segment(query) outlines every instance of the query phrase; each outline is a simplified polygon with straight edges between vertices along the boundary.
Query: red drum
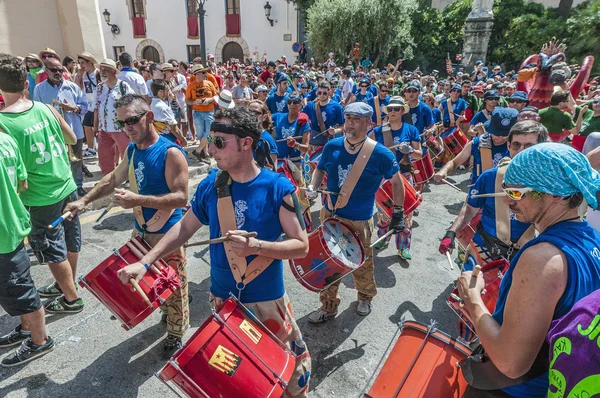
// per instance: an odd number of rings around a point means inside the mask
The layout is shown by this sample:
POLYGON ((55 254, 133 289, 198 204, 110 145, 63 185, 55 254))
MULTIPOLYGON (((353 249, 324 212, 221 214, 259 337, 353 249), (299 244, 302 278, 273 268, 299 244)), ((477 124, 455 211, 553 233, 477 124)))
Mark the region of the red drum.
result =
POLYGON ((430 155, 432 161, 435 160, 444 153, 444 149, 443 145, 438 142, 437 138, 433 136, 429 136, 425 142, 424 145, 427 149, 427 151, 430 155))
POLYGON ((333 217, 327 219, 315 230, 309 236, 309 252, 307 256, 301 259, 290 259, 289 261, 292 272, 296 278, 303 286, 312 291, 319 292, 340 279, 359 268, 364 262, 365 257, 364 248, 358 236, 348 225, 333 217))
POLYGON ((162 381, 178 395, 180 391, 188 397, 245 397, 252 398, 281 397, 294 371, 296 359, 292 351, 280 341, 244 306, 237 300, 230 298, 224 304, 220 311, 213 310, 213 314, 207 319, 185 344, 156 375, 162 381))
POLYGON ((296 188, 297 191, 298 185, 291 172, 289 169, 287 162, 285 159, 278 159, 277 166, 277 172, 282 174, 285 175, 296 188))
POLYGON ((129 330, 144 320, 173 294, 173 282, 179 284, 178 278, 167 281, 166 272, 170 267, 161 260, 155 262, 163 269, 164 275, 156 274, 151 267, 138 284, 151 302, 152 306, 148 305, 139 293, 132 291, 132 286, 128 284, 123 284, 117 276, 117 272, 129 264, 140 260, 139 252, 150 251, 150 247, 142 238, 136 237, 128 242, 118 250, 102 262, 85 276, 79 278, 79 286, 86 288, 120 320, 124 329, 129 330))
MULTIPOLYGON (((482 293, 482 299, 486 307, 490 313, 494 312, 498 297, 501 281, 510 264, 505 260, 501 259, 489 263, 483 266, 481 270, 485 283, 485 289, 482 293)), ((458 290, 456 287, 447 299, 447 303, 457 314, 462 322, 466 324, 467 328, 474 331, 470 314, 465 307, 460 305, 460 302, 453 297, 458 297, 458 290)), ((472 333, 465 333, 470 336, 472 333)))
POLYGON ((468 385, 457 365, 462 360, 467 358, 472 353, 471 349, 434 328, 434 322, 429 326, 406 320, 401 327, 401 333, 369 391, 364 398, 417 398, 421 397, 450 398, 457 398, 462 397, 468 385))
POLYGON ((477 229, 481 218, 482 210, 480 209, 475 217, 471 221, 471 222, 460 230, 456 235, 456 240, 463 251, 467 252, 467 248, 472 240, 477 229))
MULTIPOLYGON (((376 193, 375 202, 381 211, 383 211, 391 220, 394 202, 393 201, 393 196, 391 183, 388 179, 381 186, 376 193)), ((420 204, 422 200, 422 196, 418 194, 408 180, 402 175, 402 181, 403 179, 405 193, 404 204, 404 213, 409 214, 415 210, 420 204)))
POLYGON ((442 134, 443 143, 453 155, 458 155, 466 145, 468 143, 468 139, 460 129, 455 127, 447 130, 442 134))
POLYGON ((432 161, 431 160, 429 152, 427 152, 422 158, 418 160, 414 160, 412 163, 414 169, 413 180, 414 184, 417 185, 424 184, 432 178, 435 173, 432 161))

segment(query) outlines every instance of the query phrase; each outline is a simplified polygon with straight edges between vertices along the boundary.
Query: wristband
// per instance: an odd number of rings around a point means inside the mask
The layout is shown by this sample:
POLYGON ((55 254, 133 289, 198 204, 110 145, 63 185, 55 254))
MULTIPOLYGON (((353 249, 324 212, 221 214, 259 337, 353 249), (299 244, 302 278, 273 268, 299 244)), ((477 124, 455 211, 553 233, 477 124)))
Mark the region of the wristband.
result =
POLYGON ((446 238, 455 239, 456 233, 455 231, 447 230, 444 236, 446 238))
POLYGON ((149 269, 149 265, 145 263, 143 265, 146 271, 150 270, 149 269))
POLYGON ((258 240, 259 247, 257 253, 258 255, 261 252, 262 248, 262 241, 260 240, 258 240))

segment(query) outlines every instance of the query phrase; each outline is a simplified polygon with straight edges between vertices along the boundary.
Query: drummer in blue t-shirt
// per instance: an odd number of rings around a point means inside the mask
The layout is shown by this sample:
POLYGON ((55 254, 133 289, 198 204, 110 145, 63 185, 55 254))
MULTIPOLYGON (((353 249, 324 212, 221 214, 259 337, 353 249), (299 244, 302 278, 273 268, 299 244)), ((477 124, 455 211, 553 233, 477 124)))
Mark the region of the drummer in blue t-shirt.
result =
MULTIPOLYGON (((329 199, 320 214, 321 222, 333 215, 353 229, 358 234, 364 248, 365 260, 362 266, 352 273, 358 294, 357 314, 367 316, 371 311, 371 301, 377 292, 374 277, 373 251, 371 247, 372 220, 375 195, 383 179, 391 180, 393 198, 395 203, 390 228, 397 233, 404 229, 404 188, 396 159, 393 153, 383 145, 367 137, 367 130, 371 123, 372 107, 360 101, 349 105, 344 109, 345 123, 345 137, 335 138, 328 142, 323 149, 321 158, 313 175, 307 196, 314 198, 316 194, 313 187, 319 187, 327 173, 327 190, 333 192, 346 192, 342 196, 328 195, 329 199)), ((338 293, 340 280, 320 292, 322 307, 308 316, 309 321, 315 323, 323 322, 336 315, 340 301, 338 293)))
POLYGON ((244 107, 220 110, 215 111, 215 120, 211 126, 208 149, 221 171, 208 175, 199 185, 191 202, 191 210, 141 260, 122 269, 119 276, 124 283, 129 283, 129 278, 141 279, 150 265, 174 248, 181 246, 191 238, 202 225, 208 225, 210 238, 229 237, 229 242, 210 244, 210 305, 218 312, 232 293, 264 324, 268 321, 270 330, 297 355, 295 370, 287 386, 286 395, 297 397, 307 397, 311 365, 310 356, 297 324, 292 314, 289 298, 285 291, 282 259, 303 258, 308 254, 308 240, 300 214, 301 210, 294 192, 294 187, 288 179, 281 175, 256 165, 253 152, 262 130, 252 112, 244 107), (248 269, 252 270, 253 266, 260 272, 239 274, 240 267, 230 267, 230 260, 237 264, 248 264, 248 269), (220 209, 229 207, 218 205, 216 200, 228 202, 232 213, 220 209), (257 237, 242 237, 247 232, 257 232, 257 237), (254 266, 256 258, 265 268, 254 266))

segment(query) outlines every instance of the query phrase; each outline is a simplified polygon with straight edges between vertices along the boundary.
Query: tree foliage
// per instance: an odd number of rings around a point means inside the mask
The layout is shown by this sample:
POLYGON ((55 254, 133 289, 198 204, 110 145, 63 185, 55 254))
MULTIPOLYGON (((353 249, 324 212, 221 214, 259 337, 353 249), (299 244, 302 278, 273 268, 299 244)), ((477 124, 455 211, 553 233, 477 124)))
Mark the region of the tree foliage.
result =
POLYGON ((355 42, 360 42, 361 58, 369 54, 375 65, 387 62, 389 57, 399 53, 402 58, 412 58, 414 44, 411 32, 411 17, 417 6, 417 0, 315 0, 307 11, 307 28, 310 45, 317 60, 326 60, 330 51, 335 53, 337 64, 346 64, 349 53, 355 42))

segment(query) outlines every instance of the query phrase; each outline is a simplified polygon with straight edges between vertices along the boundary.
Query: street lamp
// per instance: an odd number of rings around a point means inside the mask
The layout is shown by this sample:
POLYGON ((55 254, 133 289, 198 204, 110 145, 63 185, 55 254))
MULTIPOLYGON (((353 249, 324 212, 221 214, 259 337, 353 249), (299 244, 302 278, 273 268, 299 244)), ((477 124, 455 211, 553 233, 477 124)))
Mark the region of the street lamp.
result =
POLYGON ((268 1, 267 1, 265 5, 264 4, 265 16, 270 23, 272 27, 274 24, 274 20, 270 18, 272 6, 270 5, 268 1))
POLYGON ((115 24, 111 24, 110 21, 110 12, 106 11, 108 10, 106 8, 103 13, 103 15, 104 19, 107 24, 107 25, 111 27, 111 32, 114 34, 119 34, 120 32, 120 28, 115 24))

